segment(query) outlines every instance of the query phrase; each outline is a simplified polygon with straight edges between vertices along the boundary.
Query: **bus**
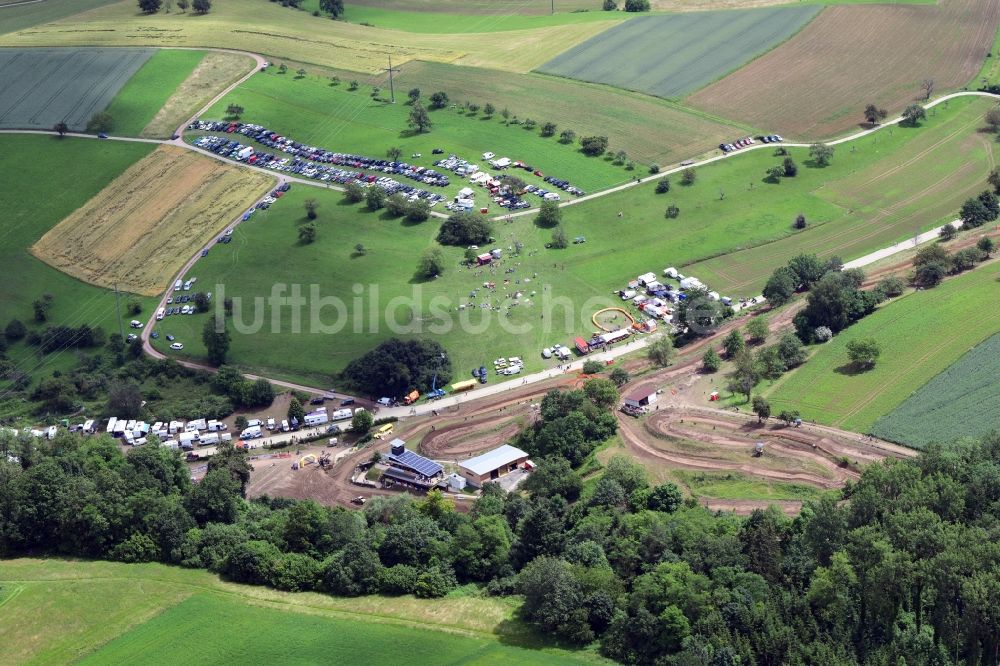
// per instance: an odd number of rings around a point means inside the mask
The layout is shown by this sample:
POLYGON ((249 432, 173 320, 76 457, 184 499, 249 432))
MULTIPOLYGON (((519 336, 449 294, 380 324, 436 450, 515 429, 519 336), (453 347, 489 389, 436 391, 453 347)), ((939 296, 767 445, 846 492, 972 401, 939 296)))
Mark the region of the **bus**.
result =
POLYGON ((374 439, 381 439, 386 436, 392 433, 394 428, 393 424, 389 423, 384 425, 379 428, 374 435, 374 439))

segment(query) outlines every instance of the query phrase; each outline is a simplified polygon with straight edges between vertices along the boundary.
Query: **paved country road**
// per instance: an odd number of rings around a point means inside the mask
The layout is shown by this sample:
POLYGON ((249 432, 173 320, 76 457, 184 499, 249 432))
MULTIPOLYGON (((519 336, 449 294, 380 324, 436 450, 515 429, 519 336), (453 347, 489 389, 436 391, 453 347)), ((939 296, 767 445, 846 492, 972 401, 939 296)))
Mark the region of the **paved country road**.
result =
MULTIPOLYGON (((528 375, 498 384, 491 384, 463 393, 450 395, 435 402, 416 406, 384 409, 379 412, 380 416, 404 417, 426 414, 436 410, 506 393, 518 387, 548 380, 562 373, 580 371, 584 361, 576 360, 560 367, 528 375)), ((184 142, 182 135, 185 128, 219 100, 258 71, 268 62, 259 54, 225 49, 207 49, 245 55, 255 60, 254 68, 221 92, 177 129, 178 139, 162 140, 111 136, 106 140, 125 141, 171 145, 196 152, 233 165, 233 161, 184 142)), ((639 179, 562 203, 561 207, 574 205, 634 187, 691 168, 699 167, 761 149, 772 148, 776 145, 759 143, 735 151, 688 163, 639 179)), ((936 238, 941 226, 910 239, 845 263, 845 269, 862 267, 936 238)), ((144 351, 153 358, 168 358, 151 346, 149 339, 157 308, 165 306, 165 298, 171 294, 174 281, 184 275, 200 257, 200 249, 168 283, 166 291, 141 332, 144 351)), ((650 337, 644 337, 604 352, 588 355, 587 360, 609 361, 644 348, 649 344, 650 337)), ((286 182, 327 189, 343 190, 343 188, 292 176, 255 166, 240 164, 243 168, 249 168, 275 177, 275 186, 286 182)), ((850 142, 898 124, 904 119, 900 116, 874 127, 834 140, 824 141, 827 145, 834 146, 850 142)), ((1000 100, 1000 95, 977 91, 960 91, 937 98, 923 105, 926 109, 960 97, 986 97, 1000 100)), ((316 394, 327 394, 330 390, 264 377, 276 386, 316 394)), ((213 367, 192 361, 178 360, 179 364, 189 368, 215 372, 213 367)), ((0 133, 56 135, 53 131, 35 130, 0 130, 0 133)), ((538 209, 530 209, 494 218, 501 219, 534 214, 538 209)), ((812 143, 785 142, 779 145, 794 147, 809 147, 812 143)), ((67 136, 98 139, 92 134, 66 132, 67 136)), ((262 377, 246 373, 247 378, 254 380, 262 377)), ((959 228, 962 222, 957 220, 949 224, 959 228)), ((239 225, 240 217, 226 227, 239 225)), ((446 218, 445 214, 433 212, 435 217, 446 218)))

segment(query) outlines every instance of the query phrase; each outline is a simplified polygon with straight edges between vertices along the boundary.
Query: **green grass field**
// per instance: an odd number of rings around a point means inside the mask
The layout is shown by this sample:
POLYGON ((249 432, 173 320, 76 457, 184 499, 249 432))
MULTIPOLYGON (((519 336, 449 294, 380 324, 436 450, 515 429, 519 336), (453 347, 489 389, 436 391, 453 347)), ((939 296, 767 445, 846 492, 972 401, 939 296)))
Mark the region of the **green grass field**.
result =
POLYGON ((591 652, 541 648, 542 639, 513 617, 517 605, 506 599, 456 595, 434 600, 399 597, 340 598, 314 593, 283 593, 265 588, 227 583, 211 573, 152 564, 128 565, 109 562, 77 562, 61 560, 18 559, 0 561, 0 644, 4 645, 3 663, 59 664, 68 662, 177 664, 251 662, 312 663, 323 662, 350 663, 362 652, 367 663, 382 664, 396 662, 404 649, 413 663, 567 663, 604 662, 591 652), (45 617, 45 631, 38 631, 38 617, 45 617))
MULTIPOLYGON (((536 228, 529 217, 495 225, 496 244, 507 252, 517 239, 525 245, 517 259, 506 258, 496 273, 462 268, 463 248, 443 248, 446 270, 440 278, 428 282, 414 278, 419 257, 426 247, 434 247, 440 220, 433 218, 417 226, 345 203, 342 193, 297 185, 286 196, 235 229, 233 243, 216 246, 187 273, 218 302, 221 295, 239 297, 244 305, 240 317, 250 331, 258 313, 261 331, 242 335, 234 327, 229 362, 247 371, 322 386, 331 381, 330 375, 387 338, 415 336, 433 339, 446 346, 458 380, 497 357, 523 356, 528 371, 557 366, 557 359, 542 360, 540 350, 557 342, 570 343, 573 336, 590 334, 590 315, 609 298, 587 305, 586 300, 602 295, 592 284, 570 276, 569 269, 582 246, 573 245, 567 250, 545 250, 552 231, 536 228), (254 298, 268 299, 275 285, 285 285, 287 296, 295 284, 307 301, 297 325, 288 306, 275 311, 265 299, 257 308, 254 298), (311 197, 319 202, 316 243, 300 246, 296 229, 306 221, 302 202, 311 197), (313 321, 309 303, 321 306, 331 296, 344 303, 344 310, 326 304, 313 321), (515 290, 523 292, 518 306, 510 306, 515 290), (495 294, 482 288, 485 281, 496 282, 495 294), (353 248, 361 242, 368 252, 358 257, 353 248), (560 307, 555 299, 564 299, 569 308, 560 307), (476 307, 487 302, 496 309, 476 307)), ((200 336, 207 314, 169 317, 156 325, 162 337, 154 344, 166 354, 199 358, 205 356, 200 336), (174 335, 185 347, 182 352, 170 351, 164 334, 174 335)))
POLYGON ((732 11, 704 12, 639 18, 614 27, 562 53, 539 68, 541 72, 636 90, 664 97, 678 97, 691 92, 715 80, 792 36, 818 13, 819 6, 804 6, 732 11))
POLYGON ((951 442, 959 432, 964 437, 977 437, 1000 428, 1000 394, 996 385, 996 374, 1000 366, 1000 334, 994 335, 972 349, 938 375, 917 390, 895 409, 875 422, 871 432, 882 438, 920 448, 932 442, 951 442))
MULTIPOLYGON (((19 166, 5 174, 4 191, 12 194, 5 202, 4 241, 0 246, 0 262, 5 268, 3 296, 0 300, 0 321, 5 325, 12 318, 19 318, 32 328, 32 302, 47 292, 55 297, 47 325, 77 326, 84 323, 103 327, 108 334, 117 330, 114 293, 80 282, 50 267, 29 254, 27 248, 65 217, 97 193, 131 164, 151 152, 153 146, 144 144, 24 135, 0 135, 0 153, 19 166)), ((37 358, 33 349, 22 342, 10 347, 9 354, 23 372, 36 376, 75 361, 70 351, 37 358)), ((148 308, 153 299, 145 299, 148 308)))
MULTIPOLYGON (((470 14, 392 10, 379 7, 347 4, 342 19, 354 23, 365 23, 377 27, 412 32, 438 34, 461 33, 483 33, 530 29, 542 27, 618 19, 624 21, 633 17, 627 14, 613 14, 597 11, 530 16, 516 14, 505 11, 491 11, 487 8, 470 14)), ((318 0, 306 0, 300 7, 310 12, 318 7, 318 0)))
POLYGON ((763 181, 767 168, 782 163, 768 148, 737 156, 698 169, 695 185, 681 186, 678 175, 671 176, 671 192, 656 195, 652 183, 565 208, 565 225, 569 235, 586 234, 587 242, 567 270, 579 279, 609 288, 644 272, 676 265, 725 295, 757 296, 773 269, 801 252, 815 252, 825 257, 836 255, 848 260, 889 245, 955 218, 962 201, 982 190, 993 161, 991 140, 978 131, 988 100, 953 100, 947 109, 941 107, 920 127, 885 130, 837 148, 831 164, 825 168, 810 167, 806 149, 788 149, 799 167, 798 175, 775 184, 763 181), (807 216, 807 230, 797 233, 791 225, 798 212, 807 216), (673 203, 682 211, 676 220, 665 219, 664 210, 673 203))
POLYGON ((181 85, 205 56, 205 51, 171 50, 160 50, 156 51, 119 91, 105 110, 114 118, 114 134, 129 136, 138 136, 147 125, 157 114, 179 85, 181 85))
POLYGON ((838 335, 830 342, 817 348, 805 364, 782 378, 767 392, 774 414, 784 409, 798 409, 804 419, 865 433, 871 431, 873 423, 880 417, 891 412, 930 380, 957 361, 969 349, 1000 330, 1000 311, 991 305, 995 301, 999 272, 994 263, 946 281, 937 288, 912 293, 887 303, 874 313, 838 335), (858 374, 851 365, 845 348, 849 341, 872 336, 881 343, 882 353, 874 369, 858 374))
POLYGON ((152 49, 6 49, 0 50, 0 90, 4 90, 4 100, 0 105, 0 128, 33 129, 52 129, 57 122, 63 121, 73 130, 83 130, 93 113, 103 110, 126 83, 156 52, 152 49))
MULTIPOLYGON (((586 190, 591 191, 625 181, 633 173, 599 159, 588 158, 580 152, 578 145, 561 145, 556 137, 541 137, 538 128, 531 130, 516 125, 505 126, 499 112, 488 120, 481 110, 474 115, 458 107, 428 111, 434 125, 429 133, 415 134, 408 127, 407 87, 396 88, 396 104, 373 100, 371 87, 363 86, 353 92, 348 90, 350 81, 346 80, 334 86, 329 79, 309 75, 298 79, 293 71, 282 74, 273 68, 254 76, 222 99, 203 116, 208 119, 223 119, 230 103, 245 107, 244 121, 260 124, 300 141, 338 152, 353 152, 381 158, 391 146, 402 148, 403 159, 429 168, 435 161, 452 153, 471 161, 479 161, 485 170, 490 166, 479 158, 487 151, 522 160, 547 174, 560 175, 586 190), (438 156, 432 154, 433 148, 442 148, 446 154, 438 156), (415 153, 421 153, 423 158, 410 158, 415 153)), ((511 171, 529 182, 543 184, 541 180, 522 170, 511 171)), ((453 191, 467 184, 452 173, 453 191)), ((425 107, 434 90, 423 90, 425 107)), ((389 98, 389 91, 383 86, 379 98, 389 98)))
MULTIPOLYGON (((36 3, 19 5, 14 7, 5 7, 0 14, 0 34, 16 31, 65 18, 84 11, 112 3, 116 0, 46 0, 36 3)), ((11 0, 8 4, 18 0, 11 0)))
MULTIPOLYGON (((661 98, 602 85, 533 73, 525 74, 492 70, 486 76, 477 68, 431 62, 411 62, 399 67, 395 80, 397 90, 406 91, 415 86, 426 93, 442 90, 459 103, 469 100, 478 104, 493 103, 498 110, 506 108, 517 117, 556 122, 559 130, 572 129, 578 136, 605 135, 609 137, 612 150, 625 150, 630 157, 641 164, 657 163, 664 165, 700 154, 725 139, 753 131, 690 109, 661 98)), ((312 71, 325 76, 336 74, 346 81, 353 79, 385 89, 389 84, 385 73, 365 77, 343 69, 330 70, 306 66, 312 71)))
POLYGON ((686 488, 694 498, 700 499, 776 501, 783 500, 800 500, 804 501, 818 499, 822 494, 821 490, 813 486, 802 484, 775 482, 752 478, 737 472, 727 472, 712 473, 675 470, 673 474, 681 486, 686 488))

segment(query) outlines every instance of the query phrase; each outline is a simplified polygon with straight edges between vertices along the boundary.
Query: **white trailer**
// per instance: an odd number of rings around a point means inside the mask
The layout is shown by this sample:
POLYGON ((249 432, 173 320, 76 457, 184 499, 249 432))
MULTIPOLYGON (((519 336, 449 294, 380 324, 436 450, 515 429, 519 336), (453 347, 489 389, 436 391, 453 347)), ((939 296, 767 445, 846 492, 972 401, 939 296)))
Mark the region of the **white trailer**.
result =
POLYGON ((200 438, 198 432, 184 432, 179 434, 178 440, 182 447, 189 444, 189 447, 193 447, 194 443, 198 442, 200 438))
POLYGON ((117 417, 111 417, 108 422, 106 429, 106 434, 114 434, 117 421, 117 417))
POLYGON ((340 409, 333 412, 330 419, 332 421, 338 421, 345 420, 353 418, 353 414, 352 409, 349 408, 345 409, 340 409))
POLYGON ((184 429, 184 422, 180 421, 171 421, 169 425, 169 434, 176 434, 182 432, 184 429))
POLYGON ((328 422, 329 420, 328 416, 325 410, 305 414, 304 422, 307 427, 312 426, 320 425, 328 422))
POLYGON ((207 426, 207 430, 214 432, 226 430, 227 426, 223 423, 219 421, 213 419, 208 421, 207 426))
POLYGON ((187 427, 189 430, 193 426, 196 430, 201 431, 207 430, 208 426, 206 420, 202 418, 203 419, 198 419, 188 422, 187 427))
POLYGON ((220 437, 220 442, 231 442, 232 440, 232 434, 227 432, 224 432, 219 435, 220 437))
POLYGON ((169 439, 162 442, 163 446, 170 449, 175 449, 179 448, 179 443, 175 440, 169 439))

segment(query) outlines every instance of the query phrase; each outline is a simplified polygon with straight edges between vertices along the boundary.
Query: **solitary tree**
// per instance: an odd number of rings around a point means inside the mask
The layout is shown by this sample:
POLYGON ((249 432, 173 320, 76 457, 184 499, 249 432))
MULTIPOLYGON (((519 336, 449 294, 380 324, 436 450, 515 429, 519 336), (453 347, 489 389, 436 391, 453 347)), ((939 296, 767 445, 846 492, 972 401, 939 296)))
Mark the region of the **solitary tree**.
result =
POLYGON ((618 8, 615 0, 603 0, 602 9, 605 11, 616 11, 618 8))
POLYGON ((766 180, 773 183, 779 183, 781 178, 784 176, 784 171, 783 167, 779 166, 774 166, 767 169, 766 174, 766 180))
POLYGON ((864 116, 867 122, 873 126, 878 124, 888 116, 887 110, 878 108, 875 104, 869 104, 865 107, 864 116))
POLYGON ((368 410, 362 410, 356 412, 351 421, 351 428, 352 432, 363 435, 368 433, 373 425, 374 421, 373 415, 368 410))
POLYGON ((708 373, 715 373, 720 369, 722 361, 721 358, 714 348, 710 347, 705 353, 702 358, 702 366, 704 371, 708 373))
POLYGON ((985 121, 992 131, 997 132, 1000 128, 1000 105, 997 105, 990 108, 985 115, 985 121))
POLYGON ((665 177, 658 181, 655 188, 655 192, 658 194, 666 193, 670 191, 670 183, 669 178, 665 177))
POLYGON ((783 175, 786 177, 795 177, 797 174, 798 168, 796 164, 792 158, 789 156, 783 160, 782 169, 783 167, 783 175))
POLYGON ((680 210, 678 206, 672 204, 667 207, 665 213, 665 217, 669 219, 673 219, 678 218, 680 210))
POLYGON ((417 132, 422 133, 430 131, 432 127, 432 122, 426 109, 418 102, 414 102, 410 111, 408 122, 409 126, 417 130, 417 132))
POLYGON ((558 224, 553 231, 551 244, 553 248, 560 249, 565 249, 569 244, 568 238, 562 225, 558 224))
POLYGON ((540 131, 540 135, 544 137, 550 137, 554 135, 558 126, 552 122, 544 122, 541 126, 540 131))
POLYGON ((881 353, 881 349, 879 343, 872 337, 853 340, 847 343, 847 349, 849 357, 854 364, 863 369, 869 369, 874 367, 881 353))
POLYGON ((770 417, 771 409, 769 402, 761 396, 754 396, 752 402, 752 410, 758 417, 758 422, 764 422, 770 417))
POLYGON ((986 236, 984 236, 978 240, 976 247, 987 257, 991 256, 995 249, 995 244, 993 240, 986 236))
POLYGON ((185 13, 189 6, 190 6, 188 0, 177 0, 176 4, 179 10, 180 9, 182 13, 185 13))
POLYGON ((935 81, 931 78, 927 78, 922 82, 921 86, 924 92, 924 99, 929 100, 934 91, 935 81))
POLYGON ((799 213, 796 217, 793 224, 794 228, 800 230, 806 228, 807 224, 807 220, 803 213, 799 213))
POLYGON ((630 375, 627 370, 621 367, 617 367, 612 370, 609 377, 616 386, 620 387, 626 384, 630 379, 630 375))
POLYGON ((209 12, 211 8, 211 0, 192 0, 192 8, 195 13, 200 14, 205 14, 209 12))
POLYGON ((300 79, 305 77, 307 72, 304 68, 299 68, 296 72, 296 77, 294 78, 300 79))
POLYGON ((304 421, 305 415, 305 410, 299 399, 293 396, 290 401, 286 414, 289 420, 296 419, 300 424, 304 421))
POLYGON ((205 323, 203 328, 202 339, 205 346, 209 363, 215 366, 222 365, 226 359, 230 344, 230 336, 225 319, 217 316, 209 318, 205 323))
POLYGON ((357 256, 364 256, 368 253, 366 248, 363 244, 359 243, 354 246, 354 254, 357 256))
POLYGON ((138 5, 141 11, 146 14, 156 13, 160 8, 162 4, 162 0, 138 0, 138 5))
POLYGON ((68 125, 63 121, 59 121, 54 125, 53 130, 58 133, 60 137, 64 137, 65 133, 69 131, 68 125))
POLYGON ((723 341, 723 345, 727 358, 733 360, 736 354, 746 349, 746 344, 743 334, 737 329, 733 329, 723 341))
POLYGON ((483 108, 484 115, 489 118, 495 114, 496 110, 495 106, 491 103, 487 102, 483 108))
POLYGON ((236 104, 228 104, 226 111, 227 117, 235 119, 239 119, 244 112, 244 107, 236 104))
POLYGON ((565 129, 560 134, 559 142, 563 144, 570 144, 574 142, 576 138, 576 132, 570 129, 565 129))
POLYGON ((673 343, 670 337, 664 333, 654 338, 647 347, 647 358, 656 365, 660 367, 665 367, 669 365, 674 351, 673 343))
POLYGON ((320 0, 319 6, 321 10, 326 12, 333 18, 335 19, 341 16, 344 12, 344 4, 343 0, 320 0))
POLYGON ((345 198, 351 203, 357 203, 361 201, 365 198, 366 188, 356 181, 350 181, 345 188, 345 198))
POLYGON ((754 387, 756 386, 760 379, 760 371, 755 358, 749 350, 744 349, 735 354, 733 361, 735 367, 730 376, 730 389, 745 396, 747 401, 749 401, 754 387))
POLYGON ((766 340, 769 333, 767 322, 760 316, 750 319, 745 328, 745 331, 751 341, 755 344, 761 344, 766 340))
POLYGON ((681 181, 680 181, 682 185, 689 186, 695 183, 697 178, 696 170, 688 168, 682 172, 681 181))
POLYGON ((387 194, 385 190, 381 187, 374 185, 367 189, 365 197, 366 207, 371 211, 376 211, 381 209, 386 206, 387 194))
POLYGON ((541 204, 537 215, 535 219, 535 224, 540 227, 549 228, 557 226, 561 222, 562 216, 562 210, 555 201, 548 200, 544 200, 541 204))
POLYGON ((310 223, 299 227, 298 232, 298 239, 301 244, 310 244, 314 242, 316 238, 316 228, 314 224, 310 223))
POLYGON ((442 274, 444 270, 444 257, 440 248, 432 247, 424 251, 418 264, 418 275, 425 278, 433 278, 442 274))
POLYGON ((920 120, 926 119, 926 112, 923 106, 916 104, 911 104, 905 108, 902 115, 904 123, 912 127, 916 127, 920 120))
POLYGON ((397 147, 392 147, 387 150, 386 156, 389 160, 395 162, 399 161, 401 157, 402 153, 401 148, 397 147))
POLYGON ((441 109, 448 105, 449 99, 447 93, 441 91, 433 93, 430 97, 430 107, 433 109, 441 109))
POLYGON ((828 165, 832 159, 834 152, 834 148, 824 143, 815 143, 810 146, 810 155, 816 165, 820 167, 824 167, 828 165))
POLYGON ((93 133, 110 132, 113 127, 113 119, 111 115, 104 111, 99 111, 92 115, 86 126, 86 131, 93 133))
POLYGON ((319 205, 316 199, 312 198, 308 198, 303 203, 307 218, 310 220, 315 220, 317 217, 317 212, 319 205))

